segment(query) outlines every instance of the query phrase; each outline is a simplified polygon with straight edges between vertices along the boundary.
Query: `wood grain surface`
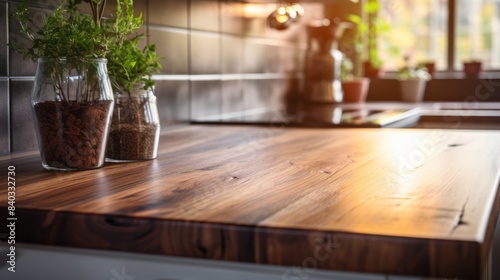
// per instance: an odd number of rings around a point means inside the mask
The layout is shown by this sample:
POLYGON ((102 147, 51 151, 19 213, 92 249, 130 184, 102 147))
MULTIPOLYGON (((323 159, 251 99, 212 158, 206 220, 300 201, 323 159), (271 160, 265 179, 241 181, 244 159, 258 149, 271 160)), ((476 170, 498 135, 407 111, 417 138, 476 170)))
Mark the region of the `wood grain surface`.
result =
MULTIPOLYGON (((270 264, 349 271, 470 279, 484 278, 494 228, 499 209, 498 188, 500 172, 500 133, 481 131, 361 129, 294 129, 271 126, 211 126, 193 125, 167 131, 162 134, 157 160, 131 163, 107 164, 101 169, 78 172, 55 172, 43 170, 37 152, 0 157, 2 181, 6 182, 7 166, 16 166, 16 241, 33 243, 270 264)), ((5 221, 7 213, 7 187, 0 189, 0 218, 5 221)))

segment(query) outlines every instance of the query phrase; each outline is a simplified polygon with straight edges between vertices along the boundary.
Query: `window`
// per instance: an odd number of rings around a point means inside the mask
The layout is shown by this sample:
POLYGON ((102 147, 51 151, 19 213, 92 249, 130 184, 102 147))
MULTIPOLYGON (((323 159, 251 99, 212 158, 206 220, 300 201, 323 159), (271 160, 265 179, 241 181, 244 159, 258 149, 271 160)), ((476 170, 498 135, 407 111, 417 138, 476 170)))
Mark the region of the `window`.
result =
POLYGON ((456 69, 461 69, 463 61, 474 60, 481 60, 485 69, 500 69, 500 0, 457 0, 457 5, 456 9, 457 13, 456 23, 455 46, 455 56, 454 65, 456 69))
POLYGON ((380 16, 389 22, 392 30, 379 38, 378 46, 381 57, 384 61, 384 67, 389 70, 395 70, 402 66, 404 62, 403 57, 408 55, 413 63, 423 62, 430 60, 436 62, 436 70, 461 70, 463 61, 478 60, 483 61, 483 70, 500 69, 500 0, 379 0, 381 5, 380 16), (454 48, 447 48, 450 41, 454 42, 454 48))

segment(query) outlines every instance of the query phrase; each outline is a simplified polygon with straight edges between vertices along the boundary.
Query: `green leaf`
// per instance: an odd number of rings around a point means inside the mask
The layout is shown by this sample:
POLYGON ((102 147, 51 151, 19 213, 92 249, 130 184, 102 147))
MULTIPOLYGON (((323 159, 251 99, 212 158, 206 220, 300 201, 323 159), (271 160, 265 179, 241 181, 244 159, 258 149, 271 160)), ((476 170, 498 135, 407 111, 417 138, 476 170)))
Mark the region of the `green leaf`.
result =
POLYGON ((361 23, 362 23, 362 18, 360 16, 352 14, 351 14, 349 15, 348 16, 348 20, 358 25, 361 23))
POLYGON ((61 4, 45 19, 41 28, 37 28, 27 6, 28 0, 19 5, 14 17, 21 25, 20 33, 31 41, 31 45, 26 48, 22 48, 14 43, 8 44, 14 49, 20 52, 25 58, 38 59, 39 57, 56 58, 64 57, 69 58, 74 58, 76 63, 90 57, 95 58, 106 57, 108 61, 108 70, 112 84, 116 88, 132 89, 134 85, 141 84, 146 88, 154 85, 152 75, 161 69, 160 58, 156 53, 154 45, 146 45, 142 50, 137 47, 140 40, 144 38, 144 34, 137 34, 143 23, 142 14, 134 17, 133 0, 116 0, 115 10, 108 18, 101 18, 105 0, 67 0, 61 4), (87 14, 81 10, 85 4, 92 10, 92 14, 87 14))
POLYGON ((375 0, 369 0, 364 6, 365 11, 370 14, 377 13, 381 8, 381 6, 379 2, 375 0))

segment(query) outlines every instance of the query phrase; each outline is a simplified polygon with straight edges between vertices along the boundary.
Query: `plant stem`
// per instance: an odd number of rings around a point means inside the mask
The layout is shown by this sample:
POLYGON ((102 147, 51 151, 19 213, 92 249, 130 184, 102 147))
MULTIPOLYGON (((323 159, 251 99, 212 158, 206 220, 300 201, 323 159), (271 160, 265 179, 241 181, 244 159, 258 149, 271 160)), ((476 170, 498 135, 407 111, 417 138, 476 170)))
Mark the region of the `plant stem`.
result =
POLYGON ((107 0, 103 0, 101 3, 101 7, 99 13, 99 25, 100 27, 100 22, 102 18, 104 15, 104 11, 106 4, 107 0))
POLYGON ((91 9, 94 22, 99 28, 100 26, 99 22, 98 24, 97 13, 98 15, 96 4, 92 2, 89 3, 91 9))

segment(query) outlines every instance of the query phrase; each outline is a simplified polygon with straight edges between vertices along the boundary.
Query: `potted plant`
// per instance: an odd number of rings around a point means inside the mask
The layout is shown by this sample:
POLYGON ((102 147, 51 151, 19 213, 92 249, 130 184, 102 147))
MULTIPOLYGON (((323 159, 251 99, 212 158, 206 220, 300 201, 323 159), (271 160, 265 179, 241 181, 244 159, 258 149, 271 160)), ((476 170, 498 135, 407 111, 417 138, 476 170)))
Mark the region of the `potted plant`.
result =
POLYGON ((12 44, 14 48, 23 54, 25 58, 30 58, 38 62, 31 100, 37 138, 43 167, 50 170, 81 170, 101 167, 104 161, 109 126, 113 109, 114 101, 105 59, 109 46, 124 36, 133 24, 121 11, 122 5, 131 5, 131 0, 123 1, 117 0, 117 12, 114 17, 107 19, 103 18, 106 0, 69 0, 63 3, 50 15, 45 19, 42 27, 36 32, 32 30, 34 23, 25 0, 14 15, 21 27, 20 31, 31 43, 31 47, 23 48, 12 44), (93 13, 89 14, 81 12, 80 5, 88 5, 93 13))
POLYGON ((347 103, 365 102, 369 87, 370 79, 365 77, 360 77, 358 78, 353 75, 353 65, 352 61, 348 58, 344 57, 343 62, 342 60, 341 74, 342 88, 344 95, 343 101, 347 103))
POLYGON ((478 77, 482 69, 482 63, 480 60, 474 59, 470 59, 472 60, 464 61, 463 64, 463 69, 464 73, 467 78, 474 78, 478 77))
POLYGON ((463 71, 465 75, 465 78, 477 78, 481 72, 482 70, 482 62, 478 57, 478 49, 476 45, 472 44, 467 47, 464 51, 469 54, 465 56, 469 59, 464 59, 462 63, 463 63, 463 71))
POLYGON ((107 148, 106 161, 118 162, 144 160, 156 158, 159 140, 160 126, 154 91, 154 82, 151 75, 161 69, 154 45, 146 45, 142 50, 136 46, 142 35, 138 35, 132 39, 123 41, 110 47, 110 51, 108 55, 108 66, 115 95, 115 105, 107 148))
POLYGON ((417 67, 420 68, 426 68, 427 72, 432 76, 434 76, 436 71, 435 65, 435 61, 433 60, 427 60, 420 62, 417 67))
POLYGON ((357 25, 357 31, 355 35, 355 47, 359 53, 364 52, 366 57, 363 63, 364 75, 366 77, 375 78, 379 78, 383 76, 384 72, 382 68, 382 61, 379 57, 377 40, 380 35, 386 33, 390 30, 390 26, 388 22, 379 16, 379 13, 381 6, 378 0, 368 0, 363 6, 363 11, 366 12, 366 21, 362 16, 351 14, 348 18, 350 21, 357 25))
POLYGON ((426 82, 431 79, 431 75, 428 73, 426 68, 420 67, 413 67, 411 66, 408 58, 405 58, 405 66, 401 68, 398 72, 398 78, 400 82, 401 97, 403 101, 408 102, 422 102, 425 90, 426 82))

